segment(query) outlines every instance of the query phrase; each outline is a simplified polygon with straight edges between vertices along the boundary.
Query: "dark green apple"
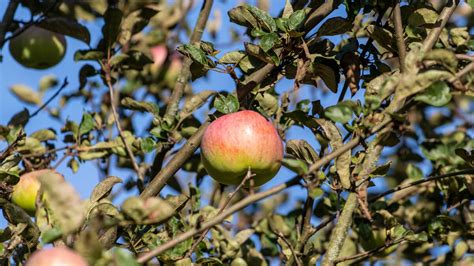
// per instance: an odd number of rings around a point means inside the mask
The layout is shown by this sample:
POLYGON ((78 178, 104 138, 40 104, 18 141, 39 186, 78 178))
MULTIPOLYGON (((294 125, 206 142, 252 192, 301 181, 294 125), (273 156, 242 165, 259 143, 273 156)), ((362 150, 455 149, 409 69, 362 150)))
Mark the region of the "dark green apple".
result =
POLYGON ((40 69, 46 69, 58 64, 64 57, 67 45, 65 37, 63 35, 49 31, 45 29, 35 26, 30 26, 19 35, 10 40, 9 45, 9 49, 12 56, 16 61, 27 68, 40 69))

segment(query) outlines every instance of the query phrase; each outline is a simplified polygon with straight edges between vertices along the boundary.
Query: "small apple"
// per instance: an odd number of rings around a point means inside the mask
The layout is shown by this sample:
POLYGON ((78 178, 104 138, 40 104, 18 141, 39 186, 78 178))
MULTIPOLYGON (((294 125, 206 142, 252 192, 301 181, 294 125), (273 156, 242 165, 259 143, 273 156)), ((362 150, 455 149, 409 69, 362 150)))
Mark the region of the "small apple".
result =
POLYGON ((62 246, 52 248, 39 250, 33 253, 27 261, 25 266, 89 266, 86 260, 74 251, 66 247, 62 246))
MULTIPOLYGON (((363 247, 365 251, 369 251, 380 247, 384 245, 387 238, 387 234, 385 230, 386 229, 376 229, 378 230, 373 230, 372 233, 369 238, 361 238, 360 241, 361 246, 363 247)), ((395 251, 398 245, 393 245, 389 247, 375 254, 373 254, 377 257, 385 257, 392 253, 394 251, 395 251)))
POLYGON ((173 89, 175 85, 178 77, 182 68, 182 61, 181 57, 177 54, 172 54, 170 57, 170 63, 168 67, 164 76, 164 80, 168 87, 173 89))
POLYGON ((246 110, 225 115, 212 122, 205 131, 201 144, 201 156, 203 164, 209 175, 219 182, 227 185, 239 184, 245 176, 249 168, 254 175, 254 185, 259 186, 265 183, 274 177, 280 168, 283 157, 283 146, 282 141, 273 125, 261 115, 254 111, 246 110))
POLYGON ((157 45, 155 46, 150 48, 151 55, 153 60, 153 64, 150 67, 151 74, 155 77, 157 76, 166 60, 166 59, 168 55, 168 50, 166 46, 164 45, 157 45))
POLYGON ((33 216, 35 214, 36 206, 36 200, 40 187, 39 176, 51 173, 61 175, 53 170, 48 169, 44 169, 27 173, 22 175, 18 183, 13 187, 13 191, 11 197, 13 203, 14 203, 23 209, 29 214, 33 216))
POLYGON ((22 33, 11 40, 9 44, 9 49, 12 56, 16 61, 27 68, 40 69, 46 69, 56 65, 62 60, 65 54, 67 44, 64 36, 60 34, 52 32, 37 26, 30 26, 22 33))

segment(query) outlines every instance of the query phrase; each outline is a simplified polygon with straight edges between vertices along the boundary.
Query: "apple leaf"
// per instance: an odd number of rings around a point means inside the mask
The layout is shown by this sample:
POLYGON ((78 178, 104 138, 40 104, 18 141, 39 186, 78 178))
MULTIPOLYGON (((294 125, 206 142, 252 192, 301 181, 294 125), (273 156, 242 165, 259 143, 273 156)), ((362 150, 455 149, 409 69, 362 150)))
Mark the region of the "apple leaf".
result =
POLYGON ((238 111, 239 107, 239 102, 236 96, 229 94, 226 97, 220 94, 218 94, 214 101, 214 108, 218 111, 224 114, 227 114, 232 113, 238 111))
POLYGON ((102 32, 105 43, 106 49, 111 48, 116 41, 118 36, 120 32, 120 27, 122 20, 123 14, 121 10, 117 8, 108 8, 105 13, 104 16, 104 20, 105 22, 103 27, 102 28, 102 32))
POLYGON ((86 215, 84 205, 74 187, 65 181, 63 177, 53 171, 43 174, 38 177, 44 194, 44 201, 48 211, 49 215, 53 218, 52 221, 53 226, 57 226, 65 235, 75 232, 82 226, 86 215))
MULTIPOLYGON (((335 159, 335 164, 337 173, 339 176, 340 181, 343 188, 348 189, 351 187, 350 176, 351 152, 350 149, 335 159)), ((339 149, 343 144, 342 137, 336 125, 329 121, 324 119, 316 119, 316 122, 320 125, 330 142, 331 148, 333 151, 339 149)))
POLYGON ((15 84, 17 85, 13 85, 10 87, 10 91, 18 98, 22 101, 26 103, 38 105, 41 104, 41 96, 35 91, 28 86, 27 85, 19 84, 15 84))
POLYGON ((90 43, 90 33, 88 29, 75 20, 69 18, 61 17, 49 17, 46 19, 41 21, 38 25, 40 27, 46 29, 50 31, 69 36, 76 39, 81 41, 89 45, 90 43))
POLYGON ((299 175, 303 175, 307 173, 308 171, 308 165, 302 160, 298 159, 284 158, 282 161, 282 163, 285 167, 298 174, 299 175))
POLYGON ((344 18, 340 17, 333 17, 324 22, 321 26, 317 33, 317 36, 330 36, 342 34, 352 29, 352 22, 344 18))
POLYGON ((415 95, 415 100, 423 102, 438 107, 443 106, 450 102, 452 96, 450 92, 450 89, 447 83, 443 81, 437 81, 424 91, 416 96, 415 95))
POLYGON ((114 176, 109 176, 106 178, 97 185, 96 185, 91 194, 90 199, 91 201, 96 202, 108 196, 110 193, 112 189, 115 184, 122 183, 122 179, 118 177, 114 176))
POLYGON ((78 135, 79 137, 90 132, 94 127, 94 120, 90 114, 85 112, 83 115, 81 122, 79 126, 79 130, 78 135))
POLYGON ((319 160, 319 157, 316 152, 311 146, 311 145, 304 140, 289 140, 286 144, 286 152, 299 159, 303 160, 308 164, 312 164, 319 160))
POLYGON ((348 106, 344 104, 339 104, 337 105, 331 106, 325 109, 324 114, 327 118, 331 119, 334 122, 339 122, 343 124, 344 124, 348 122, 352 119, 353 113, 352 109, 348 106))

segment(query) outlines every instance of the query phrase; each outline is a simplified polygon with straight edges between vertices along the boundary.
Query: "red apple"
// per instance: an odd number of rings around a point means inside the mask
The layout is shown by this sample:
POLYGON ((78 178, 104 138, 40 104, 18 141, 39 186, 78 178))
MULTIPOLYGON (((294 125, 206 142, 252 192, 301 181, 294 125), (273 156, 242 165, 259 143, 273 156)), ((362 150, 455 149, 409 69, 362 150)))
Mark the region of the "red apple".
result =
POLYGON ((158 45, 151 48, 150 49, 150 50, 154 63, 150 66, 151 74, 156 77, 164 64, 168 55, 168 50, 166 46, 164 45, 158 45))
POLYGON ((271 123, 258 113, 250 110, 246 110, 225 115, 212 122, 205 131, 201 144, 201 156, 203 164, 209 175, 219 182, 225 184, 239 184, 245 176, 249 168, 256 176, 253 177, 255 186, 259 186, 265 183, 274 177, 280 168, 283 157, 283 144, 276 130, 271 123))
POLYGON ((39 176, 52 173, 54 174, 61 175, 54 170, 48 169, 39 170, 30 172, 22 175, 18 183, 13 187, 13 191, 11 195, 12 202, 14 203, 23 209, 29 214, 33 216, 35 214, 36 206, 36 200, 40 187, 40 183, 38 179, 39 176))
POLYGON ((25 266, 89 266, 86 260, 74 251, 63 246, 39 250, 33 253, 27 261, 25 266))
POLYGON ((27 68, 42 69, 49 68, 59 63, 63 58, 65 54, 67 44, 64 36, 36 26, 30 26, 19 35, 12 39, 9 44, 9 49, 12 56, 16 61, 27 68))

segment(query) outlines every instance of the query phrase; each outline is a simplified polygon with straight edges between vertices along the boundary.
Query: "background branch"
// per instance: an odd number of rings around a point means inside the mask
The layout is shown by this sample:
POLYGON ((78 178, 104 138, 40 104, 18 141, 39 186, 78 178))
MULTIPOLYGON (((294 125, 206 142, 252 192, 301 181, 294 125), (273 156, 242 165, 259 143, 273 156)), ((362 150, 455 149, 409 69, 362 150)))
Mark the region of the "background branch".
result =
POLYGON ((439 22, 439 25, 431 30, 426 38, 423 43, 423 47, 422 47, 424 52, 430 51, 437 41, 443 29, 446 25, 449 19, 454 12, 456 8, 459 3, 459 0, 451 0, 444 8, 438 18, 437 23, 438 24, 439 22))
POLYGON ((405 64, 406 48, 404 40, 404 37, 402 21, 400 5, 400 1, 397 1, 395 5, 393 14, 393 18, 395 29, 396 40, 398 51, 400 67, 400 70, 402 73, 406 71, 405 64))
POLYGON ((10 0, 10 1, 5 12, 1 23, 0 24, 0 50, 3 48, 5 40, 5 36, 12 21, 19 4, 19 0, 10 0))

